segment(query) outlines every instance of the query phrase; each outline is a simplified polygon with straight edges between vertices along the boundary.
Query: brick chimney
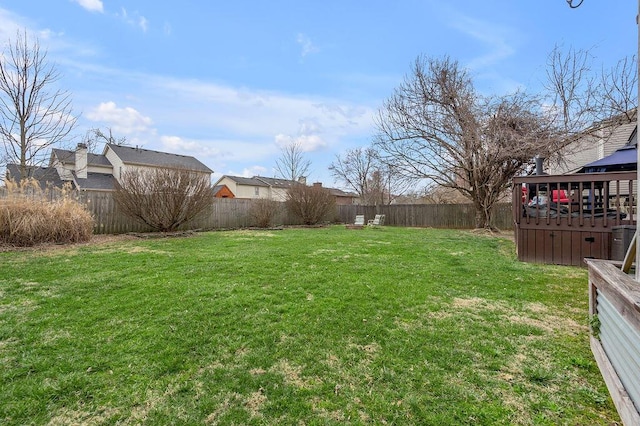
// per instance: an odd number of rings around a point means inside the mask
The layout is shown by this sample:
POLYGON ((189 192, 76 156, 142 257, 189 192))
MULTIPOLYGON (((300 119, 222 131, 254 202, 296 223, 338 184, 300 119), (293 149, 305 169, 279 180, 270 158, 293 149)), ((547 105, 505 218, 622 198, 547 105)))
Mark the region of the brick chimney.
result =
POLYGON ((88 178, 88 149, 86 144, 82 143, 78 143, 75 154, 75 170, 77 178, 84 179, 88 178))
POLYGON ((313 185, 313 187, 316 187, 321 188, 322 187, 322 183, 320 182, 314 182, 313 185))

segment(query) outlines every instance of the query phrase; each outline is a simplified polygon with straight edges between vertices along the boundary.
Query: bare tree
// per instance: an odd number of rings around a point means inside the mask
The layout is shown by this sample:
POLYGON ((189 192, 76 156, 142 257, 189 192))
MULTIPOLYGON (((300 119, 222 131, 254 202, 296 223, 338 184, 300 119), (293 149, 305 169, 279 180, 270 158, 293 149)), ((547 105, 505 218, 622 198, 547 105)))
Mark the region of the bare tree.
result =
POLYGON ((311 164, 309 160, 305 159, 301 143, 297 142, 292 142, 281 149, 281 156, 276 161, 275 171, 278 176, 282 178, 294 181, 298 181, 302 178, 306 178, 311 164))
POLYGON ((83 139, 83 143, 88 147, 89 152, 98 153, 96 152, 102 151, 102 147, 107 144, 127 145, 126 137, 115 137, 110 127, 104 130, 97 128, 92 128, 87 131, 83 139))
POLYGON ((46 51, 42 50, 37 39, 30 46, 26 32, 17 34, 15 43, 9 43, 7 48, 0 58, 0 135, 4 149, 2 162, 18 164, 21 178, 29 177, 30 166, 41 164, 46 160, 49 149, 62 141, 75 126, 76 119, 72 114, 71 98, 69 93, 55 88, 55 84, 59 79, 59 75, 54 66, 48 63, 46 51))
POLYGON ((293 185, 288 191, 285 203, 286 208, 293 214, 301 219, 305 225, 313 225, 318 223, 324 219, 331 213, 335 211, 335 197, 330 193, 328 189, 317 186, 293 185))
POLYGON ((557 45, 549 55, 547 61, 547 78, 544 85, 547 96, 548 110, 556 115, 555 119, 562 124, 563 131, 567 137, 577 134, 583 134, 591 129, 595 131, 601 127, 592 124, 610 121, 613 116, 620 122, 630 122, 635 119, 634 110, 637 104, 637 89, 638 77, 636 57, 624 58, 610 69, 603 68, 599 73, 592 69, 593 56, 589 50, 576 50, 571 48, 565 51, 557 45))
POLYGON ((362 204, 369 204, 368 196, 369 192, 369 181, 376 166, 376 158, 375 151, 370 148, 360 147, 348 150, 341 156, 336 154, 336 159, 329 167, 329 169, 336 180, 358 194, 362 204))
POLYGON ((335 161, 330 165, 329 169, 336 180, 359 195, 361 203, 369 205, 376 204, 390 204, 396 197, 405 193, 414 181, 399 173, 395 166, 381 162, 374 148, 365 148, 361 147, 347 150, 342 156, 337 155, 335 161))
POLYGON ((550 96, 550 111, 556 115, 556 119, 562 126, 564 133, 568 135, 581 131, 592 122, 596 110, 595 97, 597 82, 591 71, 592 53, 588 50, 580 50, 570 49, 565 53, 560 46, 556 46, 547 58, 547 79, 545 83, 545 88, 550 96))
POLYGON ((212 205, 214 196, 208 177, 188 170, 180 169, 158 168, 154 169, 134 170, 124 171, 116 188, 114 195, 118 207, 127 215, 149 226, 154 230, 163 232, 176 230, 180 226, 193 219, 212 205))
POLYGON ((608 70, 604 69, 601 73, 598 94, 601 116, 598 117, 601 121, 613 117, 618 117, 626 122, 630 122, 636 119, 633 111, 638 105, 637 91, 638 79, 637 56, 622 58, 615 66, 608 70))
POLYGON ((512 177, 522 171, 539 154, 544 155, 557 149, 560 139, 551 117, 545 115, 540 101, 520 93, 499 97, 483 97, 475 92, 472 79, 456 62, 448 58, 440 59, 418 57, 412 67, 410 73, 380 109, 376 122, 378 132, 374 145, 385 163, 394 165, 399 172, 408 177, 426 179, 440 186, 457 190, 473 203, 476 213, 476 228, 491 228, 492 208, 509 187, 512 177))
POLYGON ((549 163, 563 165, 565 159, 578 152, 591 147, 595 142, 605 142, 614 135, 619 125, 634 122, 636 118, 638 72, 636 56, 621 59, 616 65, 609 69, 603 67, 600 71, 594 71, 591 64, 594 59, 589 50, 561 49, 557 45, 547 58, 547 79, 545 83, 545 101, 549 112, 559 124, 564 134, 564 147, 549 158, 549 163))

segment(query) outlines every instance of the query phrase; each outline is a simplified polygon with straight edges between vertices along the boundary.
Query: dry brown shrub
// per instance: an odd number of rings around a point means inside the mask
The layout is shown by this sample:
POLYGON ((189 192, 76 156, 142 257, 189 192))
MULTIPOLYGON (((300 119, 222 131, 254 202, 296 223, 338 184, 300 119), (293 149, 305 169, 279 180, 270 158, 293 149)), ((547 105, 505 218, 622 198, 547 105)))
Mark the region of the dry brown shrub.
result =
POLYGON ((255 226, 261 228, 267 228, 273 225, 274 220, 278 214, 281 208, 281 203, 270 199, 257 199, 252 201, 252 204, 249 211, 249 214, 253 221, 255 226))
POLYGON ((93 219, 88 211, 78 202, 74 198, 70 188, 42 190, 34 180, 24 180, 19 184, 9 181, 5 190, 6 196, 0 199, 0 243, 21 247, 30 246, 42 243, 72 243, 89 241, 93 231, 93 219))

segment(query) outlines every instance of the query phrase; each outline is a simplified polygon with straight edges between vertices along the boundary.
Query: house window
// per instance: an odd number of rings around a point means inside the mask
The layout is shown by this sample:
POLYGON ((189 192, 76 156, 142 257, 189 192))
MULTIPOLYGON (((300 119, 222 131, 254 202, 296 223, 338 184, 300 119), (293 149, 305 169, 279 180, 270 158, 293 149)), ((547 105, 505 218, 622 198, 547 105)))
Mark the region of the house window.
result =
POLYGON ((260 191, 259 193, 260 188, 256 186, 254 189, 254 192, 255 196, 259 196, 260 195, 260 191))

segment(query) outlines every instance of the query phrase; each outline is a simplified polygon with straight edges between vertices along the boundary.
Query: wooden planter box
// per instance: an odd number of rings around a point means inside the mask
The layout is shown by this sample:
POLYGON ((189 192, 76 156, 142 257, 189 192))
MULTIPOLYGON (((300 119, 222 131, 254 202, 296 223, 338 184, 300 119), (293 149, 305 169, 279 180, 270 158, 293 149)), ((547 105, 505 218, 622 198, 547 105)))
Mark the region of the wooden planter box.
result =
POLYGON ((587 261, 589 274, 589 313, 591 328, 591 349, 619 414, 625 425, 640 425, 640 283, 624 273, 611 262, 594 260, 587 261))

